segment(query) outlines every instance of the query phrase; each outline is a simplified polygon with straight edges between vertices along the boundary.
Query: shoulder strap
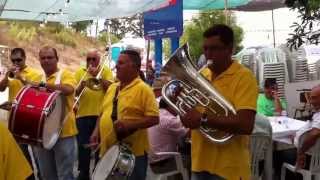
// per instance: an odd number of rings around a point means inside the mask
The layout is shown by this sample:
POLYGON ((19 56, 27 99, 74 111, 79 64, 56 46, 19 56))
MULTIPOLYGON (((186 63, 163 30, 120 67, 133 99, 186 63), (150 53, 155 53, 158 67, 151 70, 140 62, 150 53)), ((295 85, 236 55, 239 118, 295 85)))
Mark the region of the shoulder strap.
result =
POLYGON ((120 89, 118 85, 116 88, 115 96, 114 94, 113 100, 113 104, 112 109, 111 118, 113 122, 117 120, 118 119, 117 116, 117 112, 118 100, 118 96, 120 89))

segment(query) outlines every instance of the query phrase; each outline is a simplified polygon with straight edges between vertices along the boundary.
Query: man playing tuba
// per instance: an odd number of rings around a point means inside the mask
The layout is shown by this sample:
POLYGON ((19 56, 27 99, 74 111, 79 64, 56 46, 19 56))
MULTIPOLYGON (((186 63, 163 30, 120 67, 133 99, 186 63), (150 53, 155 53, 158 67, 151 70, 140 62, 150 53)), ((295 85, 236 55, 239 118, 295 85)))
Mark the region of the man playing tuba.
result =
POLYGON ((193 109, 189 110, 181 119, 183 123, 186 127, 194 129, 192 133, 192 180, 210 180, 217 179, 240 180, 238 179, 246 180, 250 179, 250 159, 248 145, 249 135, 252 131, 256 112, 256 101, 258 93, 258 89, 256 80, 252 73, 248 69, 241 65, 236 61, 232 59, 234 36, 232 29, 225 25, 216 25, 206 30, 203 35, 204 39, 203 48, 206 59, 213 62, 201 72, 210 82, 234 107, 236 111, 235 115, 231 114, 226 116, 222 115, 214 115, 206 116, 193 109), (204 125, 210 128, 217 129, 237 135, 224 144, 218 144, 210 142, 200 133, 199 129, 200 125, 204 125))

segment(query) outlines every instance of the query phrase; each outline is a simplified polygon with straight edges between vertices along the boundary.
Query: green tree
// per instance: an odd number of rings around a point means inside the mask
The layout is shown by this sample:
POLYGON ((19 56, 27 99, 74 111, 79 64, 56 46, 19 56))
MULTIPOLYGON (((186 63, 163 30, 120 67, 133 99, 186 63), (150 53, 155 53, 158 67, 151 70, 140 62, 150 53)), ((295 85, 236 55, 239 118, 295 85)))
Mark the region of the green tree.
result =
POLYGON ((87 27, 91 24, 92 24, 92 20, 87 20, 89 21, 81 21, 72 23, 71 27, 74 29, 75 29, 76 32, 86 32, 87 27))
POLYGON ((314 26, 319 23, 320 17, 320 0, 286 0, 285 2, 287 6, 291 8, 293 10, 297 10, 298 14, 299 19, 300 17, 300 22, 294 22, 291 28, 293 28, 293 33, 290 33, 290 38, 287 39, 287 44, 291 49, 294 48, 296 49, 306 42, 313 44, 318 44, 319 42, 320 35, 320 31, 315 31, 314 26))
MULTIPOLYGON (((115 19, 111 19, 109 23, 110 32, 115 35, 118 39, 122 39, 127 33, 134 35, 136 37, 143 37, 143 18, 142 14, 137 14, 130 17, 120 18, 115 19)), ((107 20, 106 19, 105 24, 108 23, 109 20, 107 20)))
POLYGON ((135 15, 130 17, 124 18, 124 25, 126 28, 127 32, 129 32, 133 35, 137 37, 141 37, 142 38, 144 34, 143 25, 143 15, 141 14, 137 14, 135 15))
MULTIPOLYGON (((184 43, 188 42, 189 44, 190 50, 190 54, 193 58, 195 60, 199 58, 202 53, 202 47, 203 39, 202 35, 204 31, 213 25, 218 24, 224 24, 226 21, 226 17, 223 11, 217 10, 213 10, 209 11, 201 11, 198 17, 192 19, 191 22, 184 26, 184 33, 181 39, 181 42, 184 43)), ((236 19, 233 13, 229 13, 231 14, 228 17, 228 25, 234 30, 235 36, 235 51, 237 52, 242 49, 241 42, 243 38, 243 32, 242 28, 236 25, 236 19)))

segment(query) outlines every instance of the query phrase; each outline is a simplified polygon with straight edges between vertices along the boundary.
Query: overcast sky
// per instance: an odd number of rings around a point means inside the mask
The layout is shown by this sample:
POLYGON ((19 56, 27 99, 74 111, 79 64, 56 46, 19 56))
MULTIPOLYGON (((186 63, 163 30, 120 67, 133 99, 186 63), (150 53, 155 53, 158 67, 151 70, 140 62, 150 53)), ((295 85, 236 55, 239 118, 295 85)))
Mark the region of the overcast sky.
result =
MULTIPOLYGON (((245 36, 243 42, 243 46, 266 45, 273 45, 272 22, 272 11, 261 11, 259 12, 235 12, 237 17, 237 23, 243 28, 245 32, 245 36)), ((297 18, 297 13, 289 10, 288 8, 278 9, 274 10, 274 18, 275 34, 276 44, 285 43, 289 33, 293 32, 290 26, 296 21, 300 21, 297 18)))
MULTIPOLYGON (((259 45, 273 45, 272 22, 272 15, 271 11, 247 12, 233 11, 236 15, 238 25, 242 27, 245 32, 243 41, 242 43, 245 47, 259 45)), ((287 38, 290 37, 287 35, 293 31, 290 29, 290 25, 295 21, 297 21, 297 13, 289 10, 288 8, 282 8, 274 10, 274 16, 275 34, 276 44, 285 43, 287 38)), ((196 11, 184 11, 184 20, 188 20, 198 12, 196 11)), ((103 29, 103 24, 104 20, 99 20, 99 26, 98 31, 103 29)), ((94 25, 89 33, 94 36, 95 34, 95 26, 94 25)))

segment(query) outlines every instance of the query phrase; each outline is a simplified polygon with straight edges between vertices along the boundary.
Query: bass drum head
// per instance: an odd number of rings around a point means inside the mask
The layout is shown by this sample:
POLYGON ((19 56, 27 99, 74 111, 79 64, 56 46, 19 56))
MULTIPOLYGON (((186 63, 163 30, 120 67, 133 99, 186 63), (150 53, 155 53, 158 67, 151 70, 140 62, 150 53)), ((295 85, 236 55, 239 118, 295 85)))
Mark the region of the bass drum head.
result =
POLYGON ((120 150, 118 145, 114 145, 108 150, 98 163, 96 167, 92 176, 92 179, 95 180, 106 180, 112 171, 112 170, 118 159, 119 158, 120 150))
POLYGON ((65 100, 63 96, 59 93, 57 93, 56 97, 48 108, 49 108, 49 112, 45 120, 44 119, 43 136, 43 147, 46 149, 50 149, 54 146, 58 139, 61 131, 63 118, 65 117, 65 100))

